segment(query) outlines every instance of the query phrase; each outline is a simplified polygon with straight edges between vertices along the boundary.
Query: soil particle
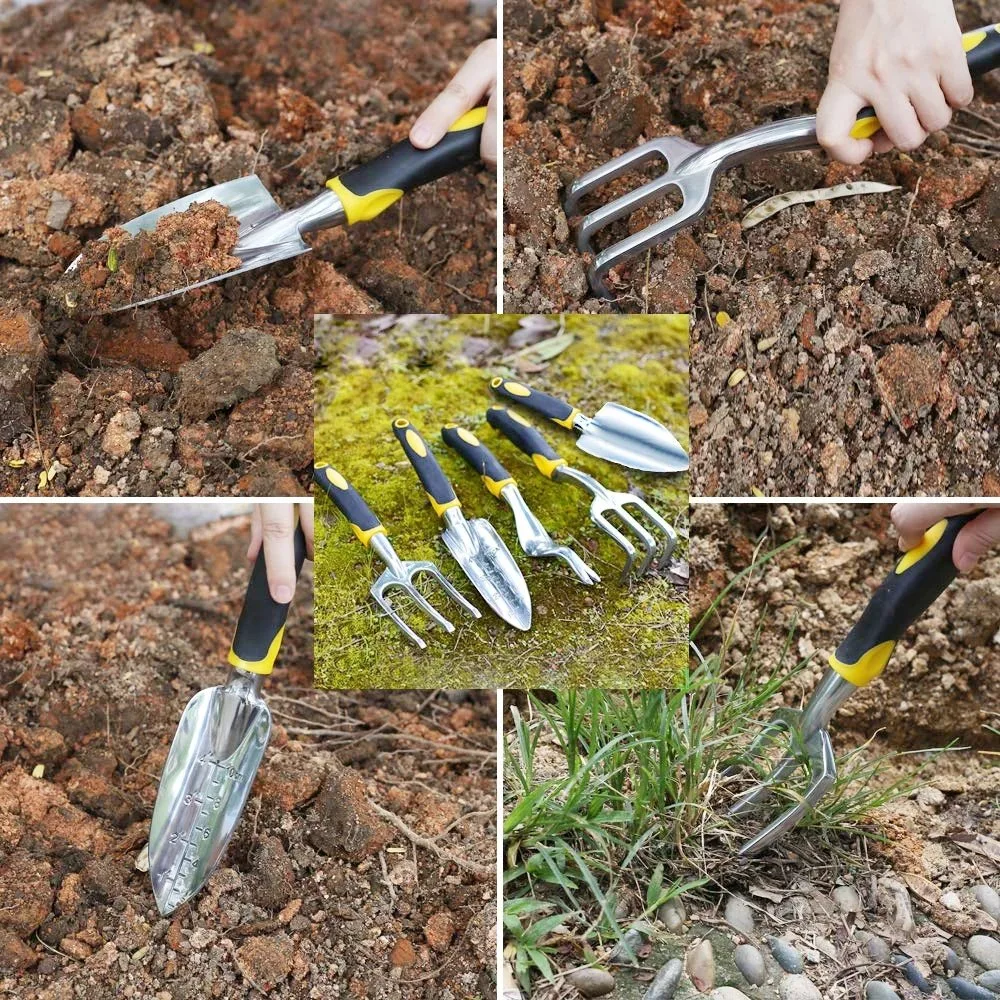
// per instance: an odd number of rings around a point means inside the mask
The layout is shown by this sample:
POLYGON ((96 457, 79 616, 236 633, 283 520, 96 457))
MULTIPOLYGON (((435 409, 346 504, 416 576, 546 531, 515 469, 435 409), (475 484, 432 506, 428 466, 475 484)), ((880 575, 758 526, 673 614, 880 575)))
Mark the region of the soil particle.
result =
POLYGON ((116 459, 122 459, 131 451, 133 443, 141 434, 141 421, 139 413, 131 408, 120 411, 113 415, 109 422, 102 439, 102 447, 105 453, 116 459))
POLYGON ((236 951, 235 960, 240 971, 250 983, 265 992, 269 992, 277 985, 287 978, 292 969, 294 950, 292 939, 286 933, 280 932, 273 936, 251 938, 236 951))
POLYGON ((435 951, 442 953, 446 951, 450 945, 455 932, 454 922, 450 913, 446 912, 439 912, 434 914, 429 918, 424 927, 424 935, 427 942, 435 951))
POLYGON ((0 440, 31 426, 32 402, 35 381, 46 362, 46 349, 41 334, 41 326, 33 310, 8 301, 0 301, 0 440))
POLYGON ((7 928, 23 938, 27 937, 39 927, 49 914, 54 898, 54 892, 50 883, 53 868, 45 861, 40 862, 27 851, 17 850, 10 855, 0 868, 0 926, 7 928))
POLYGON ((390 962, 395 967, 407 967, 413 965, 417 960, 416 952, 411 942, 406 938, 399 938, 395 943, 390 954, 390 962))
MULTIPOLYGON (((879 360, 876 365, 876 379, 880 396, 892 415, 906 428, 912 427, 918 419, 926 414, 938 399, 941 379, 941 361, 938 352, 931 347, 902 344, 893 344, 879 360)), ((839 480, 839 475, 830 485, 835 485, 839 480)))
POLYGON ((307 837, 310 844, 322 853, 333 856, 345 855, 353 859, 368 857, 382 848, 391 837, 390 829, 375 813, 368 801, 363 782, 353 769, 339 767, 332 770, 325 779, 310 813, 307 837))
POLYGON ((294 890, 295 871, 292 863, 280 839, 274 835, 264 838, 252 858, 252 867, 256 874, 253 887, 254 896, 258 904, 266 910, 279 910, 291 900, 294 890))
POLYGON ((177 373, 178 406, 181 413, 193 419, 203 419, 215 412, 246 399, 262 387, 272 382, 280 370, 274 337, 267 333, 253 328, 227 332, 216 345, 180 367, 177 373))

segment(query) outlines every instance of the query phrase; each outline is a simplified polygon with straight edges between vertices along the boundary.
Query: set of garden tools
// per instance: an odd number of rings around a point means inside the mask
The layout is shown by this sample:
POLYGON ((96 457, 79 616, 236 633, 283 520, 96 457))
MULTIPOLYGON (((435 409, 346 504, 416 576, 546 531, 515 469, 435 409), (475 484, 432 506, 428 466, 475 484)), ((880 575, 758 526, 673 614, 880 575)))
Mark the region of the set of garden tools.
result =
MULTIPOLYGON (((580 215, 581 200, 600 188, 651 163, 661 161, 666 165, 665 173, 586 213, 577 227, 577 248, 590 261, 588 276, 592 291, 602 298, 614 298, 606 279, 613 268, 663 242, 696 223, 706 212, 719 174, 736 166, 782 152, 819 149, 814 114, 766 124, 704 147, 675 136, 656 137, 583 174, 568 187, 564 204, 565 213, 570 220, 580 215), (669 196, 681 198, 681 208, 601 250, 593 242, 598 233, 622 219, 669 196)), ((990 25, 962 35, 971 75, 976 78, 1000 66, 1000 25, 990 25)), ((869 138, 882 129, 873 107, 861 109, 851 135, 857 139, 869 138)))
MULTIPOLYGON (((531 627, 532 607, 527 582, 511 552, 492 524, 484 518, 466 519, 458 496, 418 429, 405 417, 392 423, 393 432, 416 473, 435 513, 445 523, 440 539, 492 612, 515 628, 525 631, 531 627)), ((591 493, 590 519, 626 553, 621 582, 629 583, 667 564, 677 539, 672 526, 643 499, 631 493, 609 490, 592 477, 568 464, 524 417, 500 404, 485 413, 489 425, 530 457, 540 473, 556 482, 571 482, 591 493)), ((498 377, 489 384, 496 397, 516 403, 577 434, 576 445, 588 453, 641 471, 678 472, 688 468, 688 457, 670 430, 648 416, 617 404, 607 404, 592 418, 557 398, 498 377)), ((386 567, 369 591, 377 604, 418 648, 426 648, 426 642, 404 620, 385 592, 397 587, 446 632, 453 632, 455 625, 421 594, 414 582, 422 573, 434 578, 454 604, 473 618, 481 617, 479 610, 463 596, 431 561, 404 561, 397 555, 381 522, 342 474, 326 463, 317 463, 313 477, 350 523, 358 540, 375 552, 386 567)), ((518 543, 528 557, 561 560, 581 585, 592 586, 601 580, 596 571, 571 547, 555 542, 525 500, 513 476, 472 430, 450 422, 441 429, 442 440, 479 474, 488 492, 511 507, 518 543)))

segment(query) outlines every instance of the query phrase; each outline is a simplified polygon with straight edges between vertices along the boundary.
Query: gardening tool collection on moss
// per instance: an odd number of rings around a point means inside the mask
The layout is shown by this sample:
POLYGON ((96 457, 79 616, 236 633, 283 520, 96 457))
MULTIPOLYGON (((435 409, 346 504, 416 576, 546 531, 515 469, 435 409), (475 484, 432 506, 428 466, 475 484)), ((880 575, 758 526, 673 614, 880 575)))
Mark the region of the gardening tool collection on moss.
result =
POLYGON ((804 791, 794 793, 797 801, 740 848, 741 856, 755 856, 781 837, 811 811, 836 782, 836 761, 828 729, 831 719, 849 697, 881 675, 902 635, 950 585, 957 575, 952 556, 953 547, 960 530, 979 513, 975 512, 941 520, 926 532, 920 544, 904 555, 870 600, 858 621, 831 657, 828 668, 804 710, 779 709, 747 750, 749 759, 759 756, 784 732, 790 740, 786 752, 764 780, 737 798, 730 809, 730 815, 742 816, 763 805, 775 787, 804 765, 808 778, 804 791))
MULTIPOLYGON (((434 512, 446 522, 441 540, 490 608, 513 627, 527 631, 531 624, 531 599, 525 578, 509 549, 491 523, 483 518, 465 519, 458 496, 421 435, 407 418, 395 419, 392 429, 424 488, 434 512)), ((635 494, 608 490, 590 476, 569 466, 526 419, 502 406, 492 406, 486 414, 488 424, 530 456, 538 470, 549 479, 575 482, 593 494, 589 517, 598 528, 620 546, 627 555, 621 582, 629 582, 666 565, 676 544, 676 534, 668 522, 635 494), (633 539, 634 543, 609 520, 610 513, 633 539)), ((586 417, 575 408, 517 383, 495 377, 490 384, 495 394, 522 404, 567 429, 579 431, 578 444, 583 450, 629 467, 674 473, 688 468, 687 456, 671 433, 653 419, 617 404, 606 404, 594 419, 586 417)), ((420 650, 427 644, 401 617, 384 595, 387 588, 397 585, 437 624, 450 633, 455 627, 418 592, 413 579, 423 572, 435 577, 450 598, 475 617, 481 616, 430 561, 402 563, 389 543, 384 526, 345 477, 326 463, 316 464, 313 478, 347 519, 360 542, 372 548, 388 567, 370 589, 373 599, 420 650)), ((513 476, 476 434, 454 422, 442 427, 441 439, 479 474, 487 490, 512 509, 519 546, 528 557, 560 559, 584 586, 600 583, 600 575, 571 547, 556 543, 525 501, 513 476)))
MULTIPOLYGON (((154 230, 161 217, 187 211, 193 204, 212 201, 223 205, 239 223, 238 241, 231 253, 241 261, 240 267, 108 310, 113 312, 153 302, 311 251, 302 236, 339 225, 350 225, 374 219, 410 191, 478 162, 481 137, 487 111, 486 106, 472 109, 457 120, 439 143, 428 149, 417 149, 407 140, 400 141, 375 158, 326 181, 325 190, 294 210, 282 210, 257 176, 252 174, 187 195, 120 225, 131 235, 154 230)), ((67 267, 67 273, 77 269, 82 253, 67 267)))
MULTIPOLYGON (((611 269, 661 243, 695 223, 707 211, 717 177, 724 170, 777 153, 818 148, 815 116, 811 115, 770 123, 704 147, 674 136, 654 138, 584 174, 569 186, 563 209, 569 219, 579 215, 581 200, 602 186, 659 158, 666 163, 666 172, 585 215, 577 229, 577 249, 592 260, 587 272, 592 290, 600 297, 613 298, 605 281, 611 269), (592 241, 599 231, 670 194, 681 199, 680 209, 600 251, 592 241)), ((991 25, 962 35, 972 77, 978 77, 1000 66, 1000 25, 991 25)), ((852 133, 855 138, 869 138, 882 128, 872 107, 860 111, 852 133)))
MULTIPOLYGON (((255 561, 228 657, 232 669, 225 684, 204 689, 190 700, 182 714, 161 775, 149 833, 149 872, 157 907, 162 915, 169 915, 198 892, 219 863, 242 812, 270 736, 271 714, 261 694, 262 679, 271 673, 280 648, 289 605, 276 603, 270 596, 263 548, 255 561)), ((295 531, 295 565, 297 576, 305 559, 306 544, 301 525, 295 531)))

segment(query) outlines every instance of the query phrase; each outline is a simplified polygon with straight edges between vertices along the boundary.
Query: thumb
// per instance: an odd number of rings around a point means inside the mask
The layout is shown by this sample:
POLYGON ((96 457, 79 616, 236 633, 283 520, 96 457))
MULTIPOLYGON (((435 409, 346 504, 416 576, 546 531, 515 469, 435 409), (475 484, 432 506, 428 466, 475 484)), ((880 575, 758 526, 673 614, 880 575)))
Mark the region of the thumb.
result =
POLYGON ((872 139, 853 139, 850 134, 859 112, 865 105, 864 99, 838 80, 830 79, 817 110, 817 140, 832 158, 845 164, 860 164, 872 154, 875 147, 872 139))
POLYGON ((957 537, 953 550, 953 558, 956 568, 962 573, 968 573, 975 567, 981 557, 985 555, 1000 544, 1000 508, 995 507, 985 511, 965 526, 957 537))

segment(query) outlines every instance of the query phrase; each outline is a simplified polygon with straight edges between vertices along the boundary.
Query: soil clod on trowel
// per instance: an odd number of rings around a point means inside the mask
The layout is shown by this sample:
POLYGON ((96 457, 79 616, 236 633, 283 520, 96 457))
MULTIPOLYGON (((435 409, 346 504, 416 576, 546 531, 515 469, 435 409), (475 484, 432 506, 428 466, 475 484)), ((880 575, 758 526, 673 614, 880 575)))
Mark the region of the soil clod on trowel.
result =
POLYGON ((155 229, 132 235, 120 226, 107 230, 102 238, 85 245, 75 268, 66 272, 59 281, 57 299, 68 311, 83 315, 110 311, 165 294, 237 269, 242 263, 232 252, 238 238, 239 223, 226 207, 215 201, 193 203, 186 211, 167 214, 158 220, 155 229))

